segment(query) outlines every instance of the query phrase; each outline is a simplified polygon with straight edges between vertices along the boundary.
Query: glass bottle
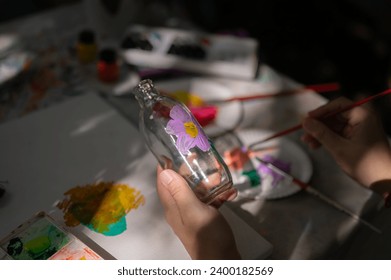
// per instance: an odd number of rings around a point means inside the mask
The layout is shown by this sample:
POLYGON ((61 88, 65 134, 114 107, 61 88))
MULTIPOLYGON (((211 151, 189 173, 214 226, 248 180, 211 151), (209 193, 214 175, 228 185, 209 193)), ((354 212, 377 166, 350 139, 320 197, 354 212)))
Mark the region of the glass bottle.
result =
POLYGON ((140 107, 139 127, 149 148, 156 158, 161 166, 165 169, 169 168, 179 173, 187 182, 201 201, 208 204, 212 203, 217 197, 226 192, 233 191, 231 175, 228 168, 221 157, 212 144, 197 121, 187 107, 181 103, 171 98, 161 95, 154 87, 151 80, 142 80, 134 91, 135 96, 139 103, 140 107))

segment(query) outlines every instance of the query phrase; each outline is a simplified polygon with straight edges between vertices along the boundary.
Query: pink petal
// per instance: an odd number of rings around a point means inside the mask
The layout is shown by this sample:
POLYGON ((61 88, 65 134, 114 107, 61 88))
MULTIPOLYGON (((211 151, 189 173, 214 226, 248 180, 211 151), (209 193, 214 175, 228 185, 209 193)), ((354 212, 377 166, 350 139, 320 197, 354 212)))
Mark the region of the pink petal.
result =
POLYGON ((190 116, 186 113, 186 111, 178 105, 175 105, 170 111, 170 117, 174 120, 180 120, 184 123, 185 122, 191 121, 191 120, 190 116))
POLYGON ((192 138, 190 137, 186 134, 180 134, 182 135, 178 135, 178 138, 176 144, 178 149, 182 154, 186 154, 190 149, 196 145, 196 138, 192 138))
POLYGON ((185 133, 185 129, 183 123, 179 120, 171 120, 167 123, 166 130, 166 131, 168 134, 175 135, 178 137, 180 134, 185 133))
POLYGON ((206 136, 205 136, 201 131, 195 139, 195 145, 197 145, 201 150, 205 152, 210 149, 210 144, 206 136))

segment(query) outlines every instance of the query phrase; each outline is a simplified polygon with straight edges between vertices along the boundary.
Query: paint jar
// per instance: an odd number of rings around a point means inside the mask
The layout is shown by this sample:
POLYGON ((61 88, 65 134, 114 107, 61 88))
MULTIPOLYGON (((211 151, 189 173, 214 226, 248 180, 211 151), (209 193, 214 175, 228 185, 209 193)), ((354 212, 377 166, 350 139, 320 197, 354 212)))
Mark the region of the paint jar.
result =
POLYGON ((142 80, 134 91, 135 96, 139 103, 140 108, 139 127, 140 131, 144 137, 147 145, 158 161, 162 168, 174 170, 183 177, 201 201, 208 204, 218 201, 225 196, 234 193, 236 189, 233 189, 231 175, 227 166, 206 135, 201 126, 187 107, 183 104, 171 98, 161 95, 153 85, 151 80, 142 80))
POLYGON ((112 49, 103 49, 99 54, 99 60, 97 66, 98 77, 100 81, 107 83, 112 83, 117 81, 119 77, 119 65, 116 51, 112 49))
POLYGON ((85 30, 81 32, 80 31, 77 44, 76 49, 78 59, 80 63, 86 64, 95 61, 97 53, 97 46, 95 40, 95 33, 89 30, 85 30))

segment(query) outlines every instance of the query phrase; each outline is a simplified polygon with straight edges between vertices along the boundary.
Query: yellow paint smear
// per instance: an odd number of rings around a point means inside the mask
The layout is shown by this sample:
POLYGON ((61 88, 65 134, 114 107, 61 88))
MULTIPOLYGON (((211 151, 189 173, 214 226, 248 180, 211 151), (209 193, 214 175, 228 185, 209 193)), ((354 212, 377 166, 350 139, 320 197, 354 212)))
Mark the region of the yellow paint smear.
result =
POLYGON ((56 206, 64 211, 64 219, 67 226, 75 226, 81 224, 92 226, 98 232, 104 232, 109 230, 109 225, 116 223, 132 209, 136 209, 141 205, 145 205, 145 198, 139 191, 124 184, 116 184, 112 182, 99 182, 101 183, 78 186, 69 190, 64 195, 69 196, 56 206))

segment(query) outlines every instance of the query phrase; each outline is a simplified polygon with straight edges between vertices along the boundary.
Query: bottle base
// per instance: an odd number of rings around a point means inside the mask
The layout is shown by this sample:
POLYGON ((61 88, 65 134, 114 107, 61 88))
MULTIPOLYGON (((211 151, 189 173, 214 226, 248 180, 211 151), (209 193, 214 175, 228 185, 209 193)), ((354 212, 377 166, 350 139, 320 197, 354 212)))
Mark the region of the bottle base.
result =
POLYGON ((209 205, 212 204, 220 197, 222 201, 224 201, 228 199, 230 195, 230 192, 237 192, 231 183, 228 183, 217 190, 204 197, 200 198, 200 200, 204 203, 209 205), (223 195, 226 194, 227 194, 227 199, 224 199, 223 195))

